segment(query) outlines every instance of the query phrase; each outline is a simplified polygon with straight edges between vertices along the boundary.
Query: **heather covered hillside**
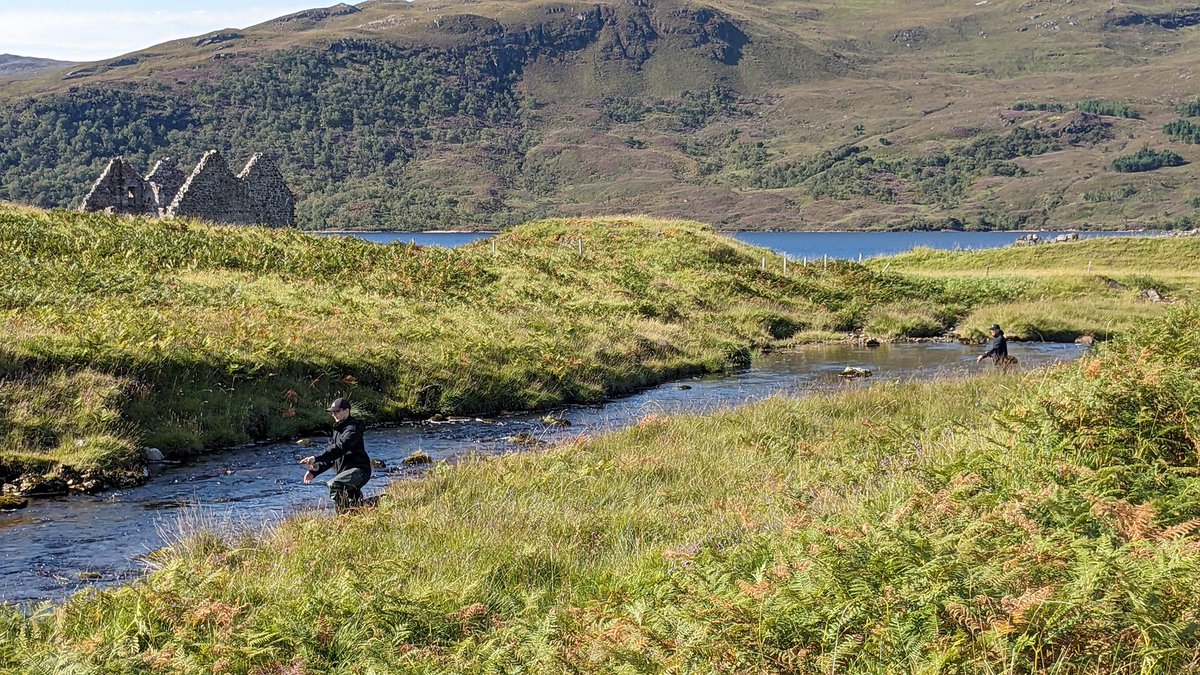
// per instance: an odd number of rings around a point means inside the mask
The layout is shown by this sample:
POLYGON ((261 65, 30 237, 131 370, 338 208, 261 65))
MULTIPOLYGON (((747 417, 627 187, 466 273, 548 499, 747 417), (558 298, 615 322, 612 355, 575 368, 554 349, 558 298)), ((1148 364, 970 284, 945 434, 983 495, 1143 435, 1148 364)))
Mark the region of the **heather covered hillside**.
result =
POLYGON ((110 156, 123 155, 145 170, 168 154, 187 166, 209 148, 220 149, 236 163, 254 151, 274 152, 299 195, 298 214, 303 228, 492 228, 544 216, 631 213, 694 218, 729 228, 834 228, 1195 227, 1200 196, 1196 185, 1197 91, 1188 78, 1200 61, 1200 10, 1166 2, 1133 4, 1095 0, 940 2, 707 1, 604 2, 377 0, 298 13, 251 27, 227 29, 20 81, 4 81, 0 96, 0 197, 42 206, 74 207, 110 156))

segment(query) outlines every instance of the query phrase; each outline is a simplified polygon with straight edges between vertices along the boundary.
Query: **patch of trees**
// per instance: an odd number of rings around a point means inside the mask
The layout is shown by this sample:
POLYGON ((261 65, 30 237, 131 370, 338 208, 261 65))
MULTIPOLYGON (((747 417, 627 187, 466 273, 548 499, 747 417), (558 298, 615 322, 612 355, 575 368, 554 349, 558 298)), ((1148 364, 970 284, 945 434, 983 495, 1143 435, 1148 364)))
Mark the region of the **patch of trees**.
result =
POLYGON ((1117 188, 1083 192, 1084 201, 1095 203, 1120 201, 1128 198, 1138 193, 1138 189, 1133 184, 1125 184, 1117 188))
MULTIPOLYGON (((1128 104, 1113 101, 1095 100, 1087 100, 1074 104, 1073 109, 1077 111, 1103 115, 1134 119, 1141 119, 1140 112, 1128 104)), ((1057 102, 1018 102, 1011 106, 1011 110, 1022 111, 1036 111, 1065 112, 1070 109, 1066 104, 1057 102)))
POLYGON ((1184 117, 1193 117, 1200 116, 1200 98, 1198 98, 1184 104, 1180 108, 1180 115, 1184 117))
POLYGON ((1020 127, 1004 135, 987 135, 968 143, 942 151, 910 158, 884 158, 868 155, 866 146, 849 145, 824 151, 806 160, 775 164, 766 167, 755 175, 749 185, 761 188, 808 187, 813 196, 840 199, 870 197, 886 203, 895 202, 901 197, 920 203, 934 203, 944 206, 954 205, 974 181, 983 176, 1021 176, 1026 172, 1010 161, 1019 157, 1035 156, 1059 149, 1059 141, 1037 129, 1020 127))
POLYGON ((1136 153, 1119 157, 1111 162, 1110 167, 1115 171, 1125 173, 1144 172, 1166 167, 1182 166, 1187 162, 1178 154, 1169 150, 1155 151, 1147 146, 1142 148, 1136 153))
POLYGON ((717 117, 738 112, 737 98, 730 90, 715 86, 705 89, 685 91, 679 99, 656 99, 648 103, 640 99, 627 97, 606 97, 601 102, 602 121, 611 124, 627 124, 643 122, 648 115, 657 113, 673 121, 672 126, 682 130, 696 129, 704 126, 717 117))
POLYGON ((1180 119, 1164 125, 1163 129, 1163 133, 1173 139, 1193 144, 1200 144, 1200 125, 1184 119, 1180 119))
POLYGON ((1083 112, 1087 112, 1100 115, 1112 116, 1131 119, 1141 119, 1140 112, 1128 104, 1113 101, 1095 100, 1088 100, 1075 104, 1075 110, 1083 112))
POLYGON ((523 61, 507 47, 487 46, 466 52, 406 50, 390 43, 344 40, 326 49, 298 48, 267 54, 255 63, 227 65, 205 78, 171 89, 159 85, 80 87, 70 92, 23 100, 0 110, 0 197, 52 206, 76 205, 111 156, 121 155, 148 171, 152 160, 173 154, 186 167, 207 149, 220 149, 236 164, 256 150, 273 151, 301 200, 296 209, 303 226, 408 228, 459 223, 481 206, 466 198, 448 198, 435 186, 409 179, 403 170, 415 154, 439 147, 465 146, 502 180, 517 180, 527 141, 522 104, 514 88, 523 61))
POLYGON ((1019 102, 1012 105, 1011 109, 1018 111, 1047 111, 1064 112, 1068 109, 1066 105, 1062 103, 1046 102, 1019 102))

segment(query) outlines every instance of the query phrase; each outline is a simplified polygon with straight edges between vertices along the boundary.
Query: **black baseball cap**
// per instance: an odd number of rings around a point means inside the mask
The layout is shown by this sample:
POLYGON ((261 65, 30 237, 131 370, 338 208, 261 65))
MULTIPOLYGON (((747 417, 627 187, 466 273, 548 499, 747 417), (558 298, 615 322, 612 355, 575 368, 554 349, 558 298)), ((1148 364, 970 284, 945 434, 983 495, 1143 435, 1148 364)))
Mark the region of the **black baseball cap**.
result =
POLYGON ((342 396, 334 400, 327 409, 327 412, 336 412, 344 410, 349 410, 351 407, 350 401, 342 396))
POLYGON ((994 330, 998 331, 1002 329, 1001 328, 998 324, 993 324, 990 326, 990 330, 994 330))

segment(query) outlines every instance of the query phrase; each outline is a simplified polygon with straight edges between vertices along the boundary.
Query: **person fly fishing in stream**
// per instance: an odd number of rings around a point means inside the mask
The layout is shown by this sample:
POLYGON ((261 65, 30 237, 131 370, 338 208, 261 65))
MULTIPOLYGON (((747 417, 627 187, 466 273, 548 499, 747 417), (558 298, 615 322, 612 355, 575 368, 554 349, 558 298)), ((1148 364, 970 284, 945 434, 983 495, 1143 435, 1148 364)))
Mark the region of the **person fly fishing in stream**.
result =
POLYGON ((311 484, 315 477, 332 467, 336 473, 328 482, 331 499, 339 513, 363 503, 362 488, 371 477, 371 461, 365 449, 362 422, 351 415, 351 405, 348 399, 339 397, 333 401, 327 409, 334 421, 334 431, 330 442, 321 454, 306 457, 299 462, 308 469, 303 479, 304 484, 311 484))
POLYGON ((992 358, 994 363, 997 368, 1006 369, 1016 363, 1016 359, 1008 355, 1007 340, 1003 331, 998 324, 991 324, 990 329, 992 338, 987 351, 983 354, 978 356, 977 362, 981 362, 985 359, 992 358))

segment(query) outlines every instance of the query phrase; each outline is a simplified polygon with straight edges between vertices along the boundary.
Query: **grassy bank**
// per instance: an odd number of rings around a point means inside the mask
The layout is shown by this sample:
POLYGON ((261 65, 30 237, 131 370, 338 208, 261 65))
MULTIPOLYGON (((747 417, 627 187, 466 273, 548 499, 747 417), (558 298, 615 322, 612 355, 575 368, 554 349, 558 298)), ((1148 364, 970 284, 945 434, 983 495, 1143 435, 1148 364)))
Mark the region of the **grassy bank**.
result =
MULTIPOLYGON (((1105 288, 1098 275, 1050 279, 1034 263, 1002 278, 909 263, 792 265, 784 272, 782 258, 721 236, 697 223, 625 218, 543 221, 520 226, 489 240, 453 250, 316 238, 294 231, 211 227, 198 223, 0 207, 0 482, 24 473, 47 473, 78 487, 136 464, 139 446, 155 446, 174 456, 260 439, 280 438, 326 425, 323 407, 332 396, 349 395, 370 421, 541 408, 568 402, 592 402, 672 377, 745 365, 755 349, 858 331, 885 338, 942 335, 966 316, 973 325, 1026 303, 1051 302, 1054 318, 1070 319, 1068 328, 1042 331, 1061 338, 1088 331, 1099 334, 1160 310, 1138 300, 1136 291, 1105 288), (1123 305, 1123 323, 1077 316, 1080 299, 1123 305)), ((1110 272, 1120 278, 1142 276, 1148 256, 1174 271, 1192 266, 1196 241, 1157 240, 1110 272)), ((1184 294, 1194 279, 1181 277, 1163 292, 1184 294)))
POLYGON ((80 596, 29 620, 14 612, 0 620, 0 667, 12 672, 211 673, 526 672, 955 672, 1158 673, 1200 672, 1200 479, 1197 475, 1200 429, 1200 310, 1174 311, 1058 372, 920 385, 890 385, 799 400, 777 399, 708 417, 646 418, 634 429, 537 453, 439 467, 425 479, 394 485, 382 507, 346 519, 315 515, 291 519, 264 535, 224 537, 195 532, 160 557, 161 571, 127 587, 80 596))
POLYGON ((1004 288, 1018 286, 1022 289, 1018 297, 998 297, 972 308, 957 327, 961 335, 983 337, 987 326, 999 321, 1009 336, 1017 339, 1062 341, 1086 334, 1103 340, 1162 313, 1163 307, 1142 298, 1142 293, 1153 289, 1169 301, 1196 300, 1200 281, 1200 237, 1166 238, 1097 238, 1074 242, 960 252, 923 249, 871 262, 874 269, 897 271, 906 275, 969 283, 990 280, 1004 288))

